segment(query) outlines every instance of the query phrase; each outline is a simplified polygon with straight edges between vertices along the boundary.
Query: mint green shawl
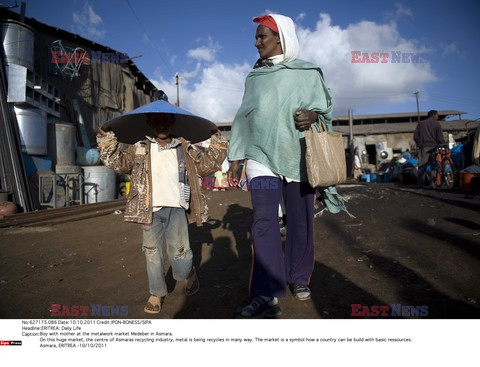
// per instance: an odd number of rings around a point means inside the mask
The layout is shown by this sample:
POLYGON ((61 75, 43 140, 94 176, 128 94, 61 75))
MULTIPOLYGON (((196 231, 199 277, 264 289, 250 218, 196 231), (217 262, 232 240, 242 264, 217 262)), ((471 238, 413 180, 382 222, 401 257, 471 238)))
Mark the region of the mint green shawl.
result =
POLYGON ((331 130, 332 106, 330 94, 324 82, 321 69, 310 63, 299 59, 285 63, 281 63, 271 67, 265 67, 252 70, 246 78, 244 95, 242 103, 233 121, 228 156, 229 161, 248 159, 254 160, 269 168, 275 173, 296 180, 307 181, 305 158, 305 142, 304 133, 296 128, 293 116, 298 109, 305 109, 317 112, 320 118, 326 122, 327 129, 331 130))
MULTIPOLYGON (((252 70, 247 76, 245 84, 245 90, 242 103, 233 121, 228 152, 228 161, 251 159, 263 164, 275 173, 291 179, 308 182, 305 159, 305 142, 304 133, 296 128, 293 116, 296 111, 300 109, 312 110, 318 113, 319 119, 316 124, 321 120, 325 122, 327 131, 332 131, 332 103, 330 94, 325 84, 321 69, 311 63, 301 60, 296 60, 289 62, 285 62, 269 67, 264 67, 252 70)), ((336 213, 342 210, 346 211, 343 199, 333 186, 323 189, 322 194, 325 203, 330 212, 336 213)))

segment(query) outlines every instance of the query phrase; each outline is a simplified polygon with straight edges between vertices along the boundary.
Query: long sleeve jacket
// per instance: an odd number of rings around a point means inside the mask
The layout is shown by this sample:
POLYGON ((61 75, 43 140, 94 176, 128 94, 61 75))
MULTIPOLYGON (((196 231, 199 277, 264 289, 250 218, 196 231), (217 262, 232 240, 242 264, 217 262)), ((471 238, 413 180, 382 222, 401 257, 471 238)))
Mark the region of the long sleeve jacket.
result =
MULTIPOLYGON (((101 159, 104 165, 121 174, 131 173, 130 190, 127 196, 127 201, 125 213, 125 221, 147 224, 151 223, 153 214, 152 205, 152 184, 150 150, 151 142, 147 139, 128 146, 127 150, 120 150, 118 141, 112 131, 105 136, 96 135, 101 159)), ((210 175, 219 170, 226 157, 227 147, 227 140, 212 135, 210 147, 203 153, 198 150, 183 138, 179 138, 185 158, 188 184, 191 190, 190 204, 187 214, 189 222, 200 225, 208 218, 207 207, 199 182, 199 176, 205 176, 210 175)))
POLYGON ((443 135, 442 128, 439 122, 430 118, 423 120, 418 124, 414 133, 414 140, 418 148, 432 148, 445 142, 443 135))

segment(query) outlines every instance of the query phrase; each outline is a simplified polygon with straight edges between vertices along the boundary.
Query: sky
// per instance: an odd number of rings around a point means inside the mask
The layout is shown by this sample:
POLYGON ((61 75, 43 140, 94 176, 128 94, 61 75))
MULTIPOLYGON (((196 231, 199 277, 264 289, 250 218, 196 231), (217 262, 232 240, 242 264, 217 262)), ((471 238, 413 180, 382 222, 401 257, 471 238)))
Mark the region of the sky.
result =
MULTIPOLYGON (((461 117, 474 120, 480 118, 479 68, 480 2, 467 0, 445 1, 410 0, 398 1, 372 0, 357 1, 279 0, 205 1, 88 0, 27 0, 26 15, 44 23, 64 29, 129 55, 142 72, 159 88, 166 92, 171 103, 177 100, 175 74, 180 75, 179 97, 181 107, 215 122, 231 122, 242 100, 245 78, 259 56, 253 44, 256 25, 251 21, 255 16, 267 13, 278 13, 291 17, 295 22, 300 45, 300 58, 314 63, 323 69, 326 82, 334 97, 334 116, 346 115, 349 107, 356 114, 415 112, 417 108, 414 92, 418 92, 420 111, 437 110, 455 110, 467 112, 461 117), (374 53, 388 53, 376 63, 372 62, 374 53), (359 52, 358 62, 353 62, 352 52, 359 52), (412 63, 412 54, 419 58, 412 63)), ((15 2, 2 0, 4 6, 15 2)))

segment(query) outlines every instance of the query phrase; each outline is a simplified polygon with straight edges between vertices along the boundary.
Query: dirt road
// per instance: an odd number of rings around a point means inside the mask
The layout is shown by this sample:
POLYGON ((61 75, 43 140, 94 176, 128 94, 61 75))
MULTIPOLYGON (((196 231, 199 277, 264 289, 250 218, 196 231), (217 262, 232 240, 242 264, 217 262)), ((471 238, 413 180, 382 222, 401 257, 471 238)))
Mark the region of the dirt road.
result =
MULTIPOLYGON (((290 294, 279 302, 283 312, 280 318, 352 318, 352 303, 367 306, 389 306, 391 316, 391 305, 414 306, 428 306, 428 313, 421 318, 480 318, 480 196, 470 196, 466 193, 424 190, 390 184, 345 185, 337 189, 349 200, 348 207, 355 219, 343 213, 335 215, 325 213, 315 219, 316 251, 316 266, 311 280, 312 300, 298 302, 290 294)), ((74 305, 127 305, 129 318, 232 318, 238 308, 246 303, 251 262, 250 235, 251 207, 248 193, 236 190, 224 192, 206 191, 212 219, 202 228, 191 227, 191 244, 202 287, 198 294, 188 298, 183 295, 183 284, 176 284, 168 273, 170 293, 160 314, 153 316, 143 313, 143 307, 148 297, 148 290, 144 256, 141 250, 141 229, 139 225, 123 223, 122 215, 109 215, 51 226, 0 229, 0 318, 50 318, 51 304, 74 305)))

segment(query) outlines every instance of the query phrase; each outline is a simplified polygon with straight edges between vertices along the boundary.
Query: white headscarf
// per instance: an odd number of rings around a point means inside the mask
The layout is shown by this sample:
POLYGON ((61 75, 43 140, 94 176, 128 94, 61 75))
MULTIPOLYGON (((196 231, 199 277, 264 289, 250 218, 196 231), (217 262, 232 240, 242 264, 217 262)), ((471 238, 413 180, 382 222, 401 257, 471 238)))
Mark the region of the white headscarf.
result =
POLYGON ((295 29, 295 25, 292 19, 286 16, 278 14, 266 14, 272 17, 275 21, 277 25, 279 32, 279 36, 281 43, 282 48, 284 55, 284 61, 287 62, 295 60, 298 56, 299 50, 299 44, 295 29))

